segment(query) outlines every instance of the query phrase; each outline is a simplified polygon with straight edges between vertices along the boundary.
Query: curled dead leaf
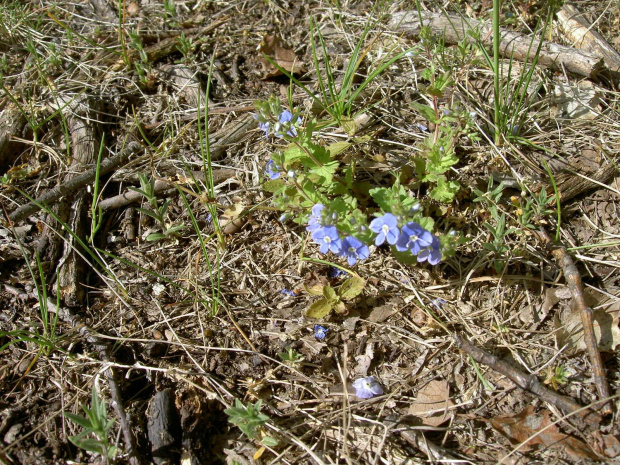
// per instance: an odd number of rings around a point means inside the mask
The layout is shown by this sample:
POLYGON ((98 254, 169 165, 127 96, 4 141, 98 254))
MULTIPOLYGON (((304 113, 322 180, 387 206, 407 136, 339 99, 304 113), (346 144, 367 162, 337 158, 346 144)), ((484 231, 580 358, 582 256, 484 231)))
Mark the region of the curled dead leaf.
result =
POLYGON ((234 204, 234 205, 226 209, 220 218, 220 223, 222 226, 222 232, 225 234, 233 234, 237 232, 246 224, 247 218, 242 215, 245 209, 244 205, 238 204, 234 204))
POLYGON ((586 443, 576 438, 561 433, 557 425, 552 425, 549 410, 544 410, 540 413, 534 413, 534 406, 528 406, 518 414, 509 416, 497 416, 489 421, 494 429, 504 436, 514 445, 524 444, 519 449, 522 453, 537 448, 561 449, 575 460, 590 459, 595 461, 599 458, 586 443))
MULTIPOLYGON (((292 50, 286 47, 282 39, 276 35, 269 35, 264 37, 260 45, 259 51, 263 54, 267 56, 280 67, 291 74, 301 74, 305 72, 304 66, 292 50)), ((262 79, 268 79, 282 75, 283 73, 267 59, 264 56, 260 56, 259 61, 263 67, 263 74, 262 79)))

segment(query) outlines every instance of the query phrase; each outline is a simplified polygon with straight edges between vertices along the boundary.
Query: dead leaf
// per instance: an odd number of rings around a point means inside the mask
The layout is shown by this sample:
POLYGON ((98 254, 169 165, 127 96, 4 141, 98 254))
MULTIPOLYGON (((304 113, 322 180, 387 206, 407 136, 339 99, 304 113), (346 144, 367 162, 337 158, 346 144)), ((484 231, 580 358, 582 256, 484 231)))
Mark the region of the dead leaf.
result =
POLYGON ((241 216, 245 209, 243 205, 239 204, 235 204, 230 207, 226 209, 220 219, 220 224, 222 224, 222 231, 226 234, 233 234, 239 231, 245 224, 247 220, 245 216, 241 216))
POLYGON ((370 343, 366 345, 365 353, 360 355, 355 356, 356 363, 355 370, 355 374, 359 377, 366 377, 374 356, 374 344, 370 343))
POLYGON ((422 417, 422 422, 427 425, 437 427, 446 422, 450 417, 448 408, 454 405, 449 396, 449 385, 447 381, 443 381, 433 380, 420 390, 417 398, 409 408, 408 413, 415 416, 422 417), (432 412, 436 412, 428 414, 427 412, 432 412))
POLYGON ((400 298, 394 298, 382 305, 374 308, 369 315, 368 320, 372 322, 377 322, 377 323, 386 321, 389 317, 398 312, 404 301, 400 298))
POLYGON ((603 434, 599 431, 595 431, 592 436, 593 436, 592 446, 595 451, 599 454, 606 457, 610 458, 614 458, 620 456, 620 440, 612 435, 610 434, 603 434))
MULTIPOLYGON (((556 331, 556 339, 559 346, 563 346, 568 343, 568 353, 572 354, 586 350, 583 334, 582 322, 580 312, 567 308, 558 316, 554 317, 554 324, 558 331, 556 331)), ((617 310, 611 307, 604 309, 601 308, 593 311, 594 329, 596 339, 599 350, 603 352, 613 352, 620 343, 620 335, 619 318, 617 310)))
MULTIPOLYGON (((266 36, 261 43, 259 50, 261 54, 265 54, 279 66, 291 74, 303 74, 305 70, 302 63, 291 49, 285 47, 283 40, 278 35, 266 36)), ((284 74, 262 55, 259 60, 263 67, 263 74, 262 79, 268 79, 284 74)))
POLYGON ((525 452, 535 449, 542 448, 559 449, 563 450, 574 459, 590 459, 595 460, 599 458, 586 443, 576 438, 561 433, 557 425, 549 426, 552 422, 550 418, 550 413, 547 409, 538 414, 534 414, 534 406, 528 406, 518 414, 510 416, 499 416, 489 420, 494 429, 504 436, 515 446, 527 441, 519 450, 525 452))

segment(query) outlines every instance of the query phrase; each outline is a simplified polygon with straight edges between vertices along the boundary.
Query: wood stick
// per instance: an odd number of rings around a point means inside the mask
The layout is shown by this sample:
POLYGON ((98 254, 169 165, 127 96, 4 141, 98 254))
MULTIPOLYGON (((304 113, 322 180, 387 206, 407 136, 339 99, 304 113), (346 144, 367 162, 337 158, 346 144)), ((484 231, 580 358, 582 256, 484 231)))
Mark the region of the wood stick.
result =
MULTIPOLYGON (((33 201, 26 204, 16 209, 9 217, 12 222, 19 222, 29 217, 41 209, 41 205, 46 206, 50 206, 64 196, 69 195, 77 190, 94 181, 96 174, 96 166, 75 177, 63 184, 59 185, 43 194, 33 201)), ((132 141, 117 155, 102 161, 100 165, 100 175, 107 174, 128 160, 130 156, 139 151, 141 147, 137 142, 132 141)))
MULTIPOLYGON (((413 11, 393 14, 388 26, 393 30, 401 31, 411 35, 418 35, 422 26, 428 26, 434 34, 444 36, 446 44, 456 44, 464 39, 471 44, 475 44, 476 40, 468 33, 472 31, 479 31, 479 36, 484 46, 490 50, 492 46, 492 27, 489 22, 479 21, 454 14, 449 14, 413 11)), ((538 62, 539 65, 561 71, 565 69, 570 72, 578 75, 593 78, 604 68, 604 60, 598 55, 553 43, 547 42, 542 45, 538 62)), ((531 59, 539 44, 538 40, 516 32, 501 30, 500 52, 503 56, 524 61, 531 59)))
POLYGON ((574 47, 602 56, 604 60, 606 68, 617 77, 620 77, 620 55, 605 39, 601 34, 594 30, 588 20, 582 15, 574 4, 569 3, 565 3, 561 9, 557 12, 557 22, 560 30, 567 39, 571 42, 574 47))
POLYGON ((457 347, 469 355, 477 362, 486 365, 507 377, 520 388, 536 395, 544 401, 559 408, 565 413, 575 413, 587 423, 591 425, 599 425, 603 418, 597 413, 590 410, 583 410, 581 406, 571 399, 563 396, 545 387, 538 379, 535 375, 530 375, 522 372, 509 363, 486 351, 477 347, 459 335, 455 335, 454 338, 457 347))
POLYGON ((550 249, 552 254, 555 258, 562 269, 576 307, 576 311, 579 311, 581 317, 584 334, 584 340, 592 367, 595 382, 601 401, 605 401, 601 408, 603 415, 609 415, 613 413, 610 404, 606 401, 610 396, 609 386, 606 378, 606 374, 601 355, 598 349, 593 323, 593 312, 591 308, 586 305, 581 278, 576 266, 563 245, 554 245, 546 231, 540 228, 540 235, 550 249))
MULTIPOLYGON (((136 465, 140 463, 138 456, 138 450, 137 443, 132 432, 133 430, 128 420, 117 379, 116 372, 113 367, 108 367, 105 372, 109 384, 110 394, 113 401, 112 404, 119 421, 123 436, 127 453, 131 464, 136 465)), ((96 335, 94 331, 83 322, 79 315, 73 313, 70 309, 62 307, 57 307, 56 303, 53 299, 48 297, 47 304, 49 311, 57 314, 59 318, 72 326, 88 343, 92 344, 99 354, 100 359, 108 365, 113 361, 110 354, 111 344, 96 335)))
MULTIPOLYGON (((124 193, 104 200, 98 203, 98 206, 104 211, 119 208, 140 200, 144 198, 143 194, 133 191, 128 191, 124 193)), ((154 193, 157 194, 163 193, 169 191, 176 191, 174 181, 156 180, 154 184, 154 193)), ((214 184, 235 176, 235 170, 231 169, 215 169, 213 172, 213 176, 214 184)), ((195 179, 204 181, 205 177, 204 173, 201 171, 194 171, 193 174, 195 179)))

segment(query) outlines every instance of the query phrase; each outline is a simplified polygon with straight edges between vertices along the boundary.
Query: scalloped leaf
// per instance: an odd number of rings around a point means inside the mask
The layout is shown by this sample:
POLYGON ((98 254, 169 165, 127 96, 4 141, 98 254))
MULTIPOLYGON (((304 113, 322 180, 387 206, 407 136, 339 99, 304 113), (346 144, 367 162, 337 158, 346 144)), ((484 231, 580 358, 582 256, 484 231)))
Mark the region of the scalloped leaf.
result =
POLYGON ((332 310, 332 306, 330 302, 326 299, 321 299, 312 304, 306 311, 306 316, 318 319, 326 317, 332 310))
POLYGON ((352 276, 342 283, 338 290, 338 294, 342 300, 350 300, 358 296, 362 291, 365 285, 365 281, 361 278, 356 276, 352 276))

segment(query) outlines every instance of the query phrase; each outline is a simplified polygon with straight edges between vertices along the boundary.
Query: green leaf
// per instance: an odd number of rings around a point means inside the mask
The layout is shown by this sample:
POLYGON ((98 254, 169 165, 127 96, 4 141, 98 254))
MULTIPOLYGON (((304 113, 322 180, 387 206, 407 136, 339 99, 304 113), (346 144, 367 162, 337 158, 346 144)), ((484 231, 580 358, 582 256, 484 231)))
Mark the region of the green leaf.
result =
POLYGON ((446 177, 440 176, 437 181, 437 186, 430 192, 430 197, 437 201, 447 203, 452 202, 456 194, 460 188, 460 184, 456 181, 447 181, 446 177))
POLYGON ((161 233, 151 233, 153 234, 149 234, 146 238, 147 241, 155 241, 167 238, 167 237, 165 234, 161 233))
POLYGON ((307 156, 303 149, 298 146, 294 144, 290 144, 287 149, 283 151, 284 163, 288 164, 292 161, 302 158, 307 156))
POLYGON ((345 281, 343 283, 338 289, 338 293, 341 299, 346 300, 350 300, 358 296, 362 291, 365 285, 365 281, 361 278, 356 276, 352 276, 345 281))
POLYGON ((343 314, 347 313, 345 312, 347 311, 346 306, 343 301, 338 301, 338 302, 334 304, 333 309, 336 313, 343 314))
POLYGON ((304 288, 308 294, 316 296, 323 295, 323 292, 324 286, 320 284, 314 285, 310 287, 305 284, 304 283, 304 288))
POLYGON ((306 311, 306 316, 318 319, 323 318, 329 314, 332 310, 332 306, 330 302, 326 299, 321 299, 311 305, 306 311))
POLYGON ((273 179, 275 180, 270 180, 265 182, 262 186, 264 190, 271 193, 275 193, 277 192, 281 189, 286 186, 286 183, 281 179, 273 179))
POLYGON ((310 175, 309 176, 311 180, 313 175, 317 183, 326 186, 331 184, 333 180, 333 177, 340 163, 337 161, 331 161, 326 163, 321 166, 316 166, 316 165, 309 170, 310 175))
POLYGON ((435 112, 435 110, 431 107, 427 105, 420 104, 416 102, 412 102, 411 104, 416 110, 420 112, 423 117, 428 121, 435 123, 437 123, 437 118, 435 112))
POLYGON ((161 217, 158 213, 142 208, 137 208, 137 210, 143 214, 148 216, 154 219, 159 222, 161 218, 161 217))
POLYGON ((90 438, 74 442, 73 437, 68 438, 78 447, 91 452, 102 454, 104 454, 105 449, 105 445, 98 439, 90 438))
POLYGON ((269 436, 266 436, 262 438, 261 443, 266 446, 269 447, 274 447, 278 445, 278 441, 276 439, 269 436))
POLYGON ((88 419, 84 417, 73 414, 73 413, 66 412, 65 411, 64 416, 73 422, 83 427, 88 429, 92 429, 92 424, 89 419, 88 419))
POLYGON ((331 302, 335 300, 339 300, 338 296, 336 292, 330 285, 327 285, 323 287, 323 295, 327 300, 331 302))
POLYGON ((384 188, 377 188, 369 190, 369 192, 373 199, 384 212, 388 212, 391 211, 391 202, 392 198, 390 189, 384 188))
POLYGON ((330 158, 333 158, 346 150, 352 145, 350 142, 344 141, 338 141, 327 146, 326 148, 330 155, 330 158))

